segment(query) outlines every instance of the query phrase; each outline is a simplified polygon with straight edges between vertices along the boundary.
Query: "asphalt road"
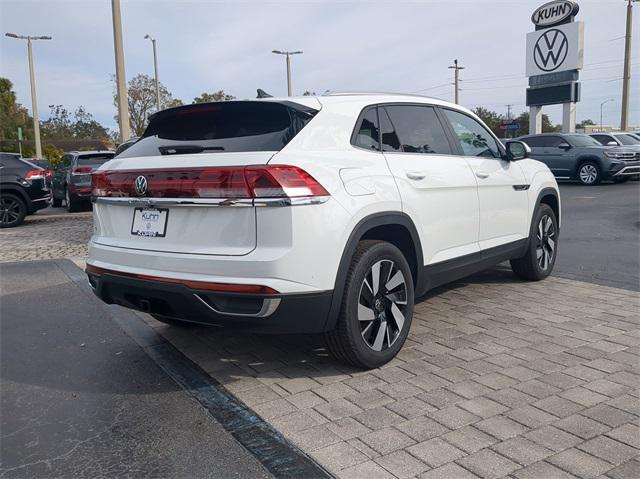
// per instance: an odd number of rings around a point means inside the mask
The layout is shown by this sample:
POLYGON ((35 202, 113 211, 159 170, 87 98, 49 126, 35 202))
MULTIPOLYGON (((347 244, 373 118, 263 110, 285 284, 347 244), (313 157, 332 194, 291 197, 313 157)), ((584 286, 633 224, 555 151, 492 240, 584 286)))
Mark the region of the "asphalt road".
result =
POLYGON ((243 447, 189 394, 163 371, 107 314, 106 307, 83 292, 55 262, 40 261, 2 264, 2 296, 0 304, 2 414, 1 418, 0 477, 167 477, 266 478, 271 476, 256 458, 243 447))
POLYGON ((632 181, 622 184, 603 184, 596 186, 583 186, 576 183, 560 183, 562 207, 562 222, 558 255, 553 274, 557 276, 632 290, 640 291, 640 181, 632 181))

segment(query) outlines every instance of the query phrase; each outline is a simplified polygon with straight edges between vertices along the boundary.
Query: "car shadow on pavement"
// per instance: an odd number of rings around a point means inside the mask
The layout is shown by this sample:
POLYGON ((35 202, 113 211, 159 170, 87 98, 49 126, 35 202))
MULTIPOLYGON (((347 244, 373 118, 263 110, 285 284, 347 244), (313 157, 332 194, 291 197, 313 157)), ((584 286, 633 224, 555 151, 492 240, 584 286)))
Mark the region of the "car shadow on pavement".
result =
MULTIPOLYGON (((251 334, 214 327, 196 325, 184 328, 165 325, 140 312, 140 317, 192 360, 233 392, 243 380, 254 378, 267 385, 288 379, 303 378, 312 378, 321 385, 343 380, 350 376, 357 376, 368 372, 339 362, 332 357, 327 349, 322 335, 277 335, 251 334)), ((499 266, 492 269, 434 289, 415 302, 420 311, 415 314, 410 334, 398 356, 401 360, 411 355, 410 349, 419 343, 412 340, 412 336, 424 333, 426 329, 422 323, 428 320, 430 301, 442 294, 454 292, 471 284, 493 283, 506 285, 520 282, 507 266, 499 266)), ((396 366, 397 361, 393 360, 382 368, 396 366)))

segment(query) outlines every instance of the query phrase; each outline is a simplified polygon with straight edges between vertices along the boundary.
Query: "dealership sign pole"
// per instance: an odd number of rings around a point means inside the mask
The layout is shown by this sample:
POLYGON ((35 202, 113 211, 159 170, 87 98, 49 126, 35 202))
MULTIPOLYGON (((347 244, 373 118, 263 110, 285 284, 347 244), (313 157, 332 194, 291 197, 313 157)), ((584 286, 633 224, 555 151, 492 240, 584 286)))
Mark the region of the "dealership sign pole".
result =
POLYGON ((530 108, 530 134, 542 133, 542 109, 543 105, 563 104, 562 132, 574 132, 576 120, 575 105, 580 99, 579 71, 583 66, 584 23, 573 21, 580 8, 577 3, 566 0, 555 0, 541 6, 533 12, 531 19, 536 30, 526 35, 526 75, 529 79, 529 87, 526 92, 526 103, 530 108))

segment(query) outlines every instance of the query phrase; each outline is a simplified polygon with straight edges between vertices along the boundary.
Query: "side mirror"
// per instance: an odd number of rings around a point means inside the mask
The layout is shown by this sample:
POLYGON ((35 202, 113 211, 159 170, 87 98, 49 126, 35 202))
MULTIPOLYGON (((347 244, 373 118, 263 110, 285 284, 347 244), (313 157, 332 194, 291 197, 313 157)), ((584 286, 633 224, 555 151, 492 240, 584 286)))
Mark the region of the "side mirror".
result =
POLYGON ((606 146, 618 146, 618 144, 614 141, 610 141, 606 143, 606 146))
POLYGON ((509 161, 514 161, 523 159, 529 157, 531 150, 529 146, 525 143, 521 141, 507 141, 506 145, 507 159, 509 161))
POLYGON ((558 148, 566 150, 571 149, 571 145, 570 144, 566 142, 562 142, 557 146, 558 148))

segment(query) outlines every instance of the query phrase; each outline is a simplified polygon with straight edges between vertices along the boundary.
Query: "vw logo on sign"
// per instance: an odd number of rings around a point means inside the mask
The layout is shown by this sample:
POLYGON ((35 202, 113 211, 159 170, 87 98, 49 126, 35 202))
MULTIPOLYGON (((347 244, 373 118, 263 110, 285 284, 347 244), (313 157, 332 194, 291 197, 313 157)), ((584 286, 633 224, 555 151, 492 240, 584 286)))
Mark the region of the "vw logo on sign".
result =
POLYGON ((566 35, 561 31, 554 28, 547 31, 539 37, 534 47, 533 58, 536 65, 539 69, 547 72, 551 72, 559 68, 567 57, 568 49, 568 41, 566 35))
POLYGON ((141 175, 136 178, 134 184, 135 189, 136 193, 140 196, 144 195, 147 192, 148 184, 146 177, 141 175))

